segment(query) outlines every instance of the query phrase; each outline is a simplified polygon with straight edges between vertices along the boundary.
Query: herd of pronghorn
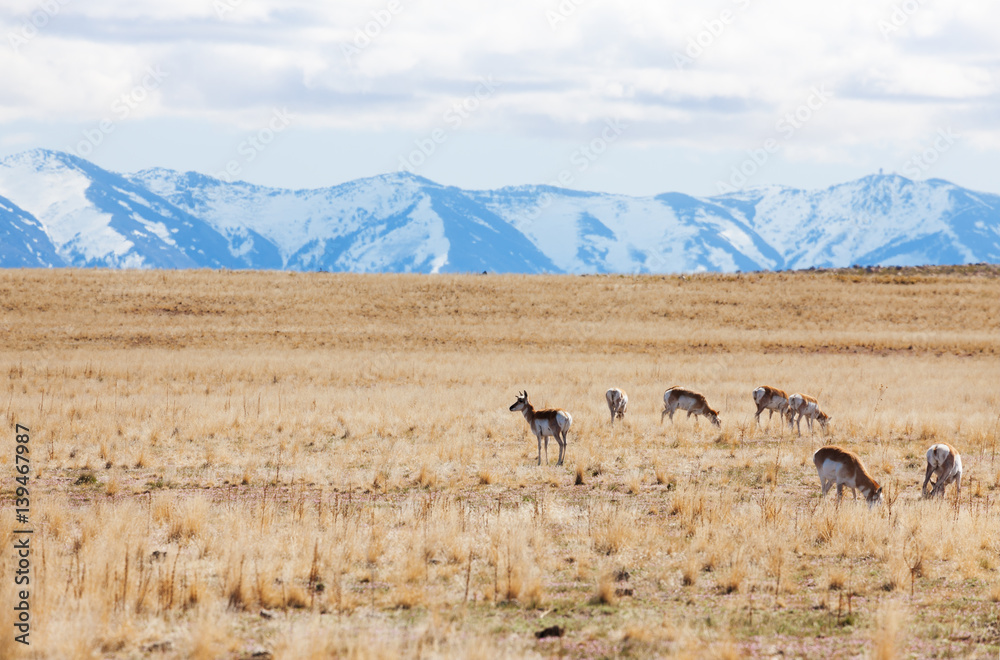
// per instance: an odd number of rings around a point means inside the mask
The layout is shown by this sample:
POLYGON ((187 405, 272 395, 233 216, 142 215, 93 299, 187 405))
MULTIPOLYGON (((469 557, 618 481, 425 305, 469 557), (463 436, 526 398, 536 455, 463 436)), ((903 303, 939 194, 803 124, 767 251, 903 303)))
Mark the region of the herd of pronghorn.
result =
MULTIPOLYGON (((838 500, 842 498, 844 487, 850 488, 856 500, 859 489, 870 507, 882 503, 882 488, 871 476, 857 455, 839 446, 832 445, 822 447, 814 453, 813 458, 821 484, 823 497, 836 483, 838 500)), ((784 391, 770 386, 760 386, 752 392, 757 409, 755 419, 759 425, 762 411, 769 410, 769 422, 775 411, 801 434, 801 419, 806 418, 809 430, 813 432, 813 420, 818 421, 825 432, 830 417, 821 411, 815 398, 801 393, 789 395, 784 391)), ((558 466, 564 463, 568 432, 572 423, 572 415, 563 409, 534 410, 526 391, 520 393, 510 410, 522 412, 538 442, 538 464, 541 465, 543 442, 548 465, 547 446, 549 437, 553 437, 559 445, 558 466)), ((962 466, 961 457, 955 448, 945 443, 937 443, 928 449, 925 479, 921 491, 923 495, 933 475, 937 477, 928 496, 943 495, 947 485, 953 482, 960 497, 962 466)), ((667 415, 673 422, 673 414, 678 408, 687 411, 687 417, 693 415, 706 417, 715 426, 721 427, 718 411, 711 408, 703 394, 678 387, 665 390, 661 424, 667 415)), ((613 388, 606 391, 606 399, 613 426, 615 419, 623 419, 628 407, 628 396, 622 389, 613 388)))

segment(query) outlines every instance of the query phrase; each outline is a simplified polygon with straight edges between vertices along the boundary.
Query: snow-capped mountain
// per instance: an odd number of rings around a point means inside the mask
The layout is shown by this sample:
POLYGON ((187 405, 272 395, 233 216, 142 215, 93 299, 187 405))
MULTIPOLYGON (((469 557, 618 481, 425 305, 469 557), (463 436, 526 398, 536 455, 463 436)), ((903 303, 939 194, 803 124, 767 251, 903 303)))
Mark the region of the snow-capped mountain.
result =
POLYGON ((642 197, 583 192, 544 186, 527 186, 470 192, 404 173, 382 175, 327 188, 304 190, 271 188, 156 168, 124 176, 107 171, 85 160, 60 152, 33 150, 0 160, 0 267, 102 266, 118 268, 251 268, 372 272, 671 272, 755 270, 879 264, 892 265, 1000 262, 1000 196, 970 191, 941 180, 913 181, 896 175, 872 176, 820 190, 807 191, 777 186, 758 187, 704 199, 676 193, 642 197))
POLYGON ((845 266, 856 263, 890 265, 951 264, 1000 261, 1000 196, 969 191, 942 180, 913 181, 897 175, 875 175, 817 191, 805 191, 774 186, 724 195, 714 199, 742 218, 766 241, 783 255, 786 268, 845 266))
POLYGON ((475 199, 522 231, 549 256, 561 271, 575 273, 614 272, 670 272, 758 270, 779 267, 784 260, 744 220, 710 200, 703 200, 677 193, 642 198, 596 193, 585 193, 549 187, 520 187, 468 193, 475 199))
POLYGON ((456 188, 448 188, 409 174, 389 174, 316 190, 290 190, 262 187, 242 182, 228 183, 198 174, 154 169, 132 174, 131 180, 203 219, 230 239, 232 251, 242 253, 248 243, 268 258, 256 267, 367 272, 478 272, 484 270, 503 272, 551 272, 557 270, 548 257, 512 226, 456 188))
POLYGON ((83 159, 60 152, 33 150, 0 161, 0 193, 28 213, 44 232, 66 266, 103 266, 125 268, 152 268, 239 267, 245 265, 230 253, 224 239, 210 226, 121 176, 104 170, 83 159))

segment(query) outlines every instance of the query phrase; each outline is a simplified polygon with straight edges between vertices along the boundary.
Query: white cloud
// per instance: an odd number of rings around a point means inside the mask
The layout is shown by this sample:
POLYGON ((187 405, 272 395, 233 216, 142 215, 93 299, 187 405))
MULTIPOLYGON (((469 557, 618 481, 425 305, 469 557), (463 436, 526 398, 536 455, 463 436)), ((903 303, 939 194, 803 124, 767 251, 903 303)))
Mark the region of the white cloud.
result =
POLYGON ((769 135, 785 112, 803 102, 813 85, 829 85, 834 98, 797 134, 787 153, 803 159, 850 160, 865 144, 884 143, 887 150, 905 151, 925 135, 950 122, 976 136, 983 148, 996 149, 1000 139, 997 72, 1000 48, 989 29, 1000 23, 1000 4, 985 0, 946 4, 939 0, 847 0, 837 3, 803 3, 790 0, 638 1, 622 6, 609 0, 518 0, 470 3, 457 0, 373 0, 345 3, 280 2, 276 0, 184 0, 172 3, 101 0, 51 0, 61 7, 27 40, 21 32, 43 5, 37 1, 11 0, 0 13, 0 84, 0 120, 85 123, 101 120, 115 100, 134 86, 148 66, 160 67, 171 75, 140 107, 133 117, 174 118, 251 126, 274 107, 291 107, 301 126, 368 132, 429 130, 440 123, 442 113, 473 90, 482 76, 495 76, 504 86, 464 129, 535 138, 583 139, 604 117, 627 117, 633 126, 625 140, 644 147, 702 149, 715 152, 752 147, 769 135))

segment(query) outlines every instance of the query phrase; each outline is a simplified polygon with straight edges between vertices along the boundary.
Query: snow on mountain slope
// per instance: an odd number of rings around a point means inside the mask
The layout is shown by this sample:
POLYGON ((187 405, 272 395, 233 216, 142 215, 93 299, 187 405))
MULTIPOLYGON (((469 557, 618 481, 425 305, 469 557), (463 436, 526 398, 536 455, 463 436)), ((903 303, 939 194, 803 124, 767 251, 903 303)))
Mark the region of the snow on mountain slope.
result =
POLYGON ((948 204, 942 204, 942 214, 938 223, 927 223, 923 231, 900 231, 890 241, 861 256, 859 260, 896 265, 914 265, 930 263, 957 263, 1000 262, 1000 196, 970 192, 943 181, 928 182, 947 192, 948 204))
POLYGON ((64 261, 58 255, 54 246, 38 220, 6 198, 0 196, 0 265, 7 267, 42 267, 65 266, 64 261))
POLYGON ((543 186, 528 186, 473 193, 483 204, 525 233, 562 270, 575 273, 598 272, 669 272, 754 270, 774 267, 782 260, 747 224, 736 220, 726 208, 682 194, 667 194, 649 198, 579 192, 543 186))
POLYGON ((387 174, 320 189, 292 190, 226 182, 200 174, 151 169, 125 176, 111 173, 75 156, 35 149, 0 160, 0 266, 53 265, 161 268, 254 268, 372 272, 696 272, 846 266, 856 263, 890 265, 1000 262, 1000 196, 970 191, 941 180, 913 181, 896 175, 872 176, 822 189, 805 191, 779 186, 758 187, 705 199, 672 192, 646 198, 533 186, 467 192, 406 173, 387 174))
POLYGON ((38 220, 60 256, 67 265, 84 266, 184 268, 203 267, 238 267, 241 263, 231 255, 224 239, 204 223, 120 176, 106 171, 82 159, 67 154, 39 149, 15 155, 0 161, 0 192, 38 220))
POLYGON ((970 192, 940 180, 914 181, 895 175, 875 175, 822 190, 807 191, 778 187, 754 189, 713 198, 741 217, 784 257, 788 268, 841 267, 853 264, 910 265, 933 263, 968 263, 999 260, 1000 251, 1000 197, 970 192))
POLYGON ((412 204, 412 192, 405 185, 395 186, 385 181, 378 181, 371 185, 352 182, 333 188, 310 190, 289 190, 258 186, 240 181, 230 183, 193 172, 183 173, 157 168, 139 172, 130 176, 132 181, 145 187, 191 213, 206 220, 221 233, 230 236, 253 232, 276 247, 278 256, 282 264, 311 244, 358 229, 367 217, 393 217, 412 204))
POLYGON ((424 272, 464 272, 486 270, 502 272, 550 272, 558 269, 524 237, 486 209, 478 206, 459 189, 443 187, 426 179, 408 174, 390 174, 354 181, 335 187, 311 190, 288 190, 263 187, 241 182, 230 183, 193 173, 182 174, 156 168, 131 175, 132 182, 145 186, 206 221, 228 237, 249 230, 276 246, 279 260, 285 268, 305 270, 424 272))

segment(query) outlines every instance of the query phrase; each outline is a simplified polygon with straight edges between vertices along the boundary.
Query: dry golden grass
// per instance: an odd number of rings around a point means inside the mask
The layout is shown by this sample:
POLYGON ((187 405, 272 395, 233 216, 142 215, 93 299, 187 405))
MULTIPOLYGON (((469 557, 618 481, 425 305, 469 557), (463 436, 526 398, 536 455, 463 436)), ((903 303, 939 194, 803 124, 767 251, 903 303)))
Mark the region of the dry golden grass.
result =
MULTIPOLYGON (((996 268, 661 277, 377 276, 270 273, 55 271, 0 271, 5 419, 31 427, 34 569, 32 657, 330 657, 523 657, 532 655, 673 657, 818 656, 830 657, 997 656, 1000 468, 996 455, 1000 431, 1000 281, 996 268), (833 441, 856 450, 886 491, 886 505, 870 512, 862 501, 821 499, 810 453, 833 441), (761 383, 813 394, 832 417, 829 436, 753 423, 752 389, 761 383), (507 411, 518 390, 527 388, 536 406, 563 406, 574 415, 565 466, 535 466, 536 444, 521 415, 507 411), (939 440, 959 448, 965 468, 962 499, 921 500, 925 450, 939 440), (676 384, 698 389, 721 414, 723 429, 679 415, 660 425, 663 390, 676 384), (623 424, 610 425, 603 393, 614 385, 630 392, 630 410, 623 424), (554 624, 566 629, 560 639, 536 639, 533 633, 554 624)), ((0 452, 0 542, 12 542, 13 451, 0 452)), ((19 653, 6 611, 0 615, 0 657, 19 653)), ((11 602, 11 553, 0 553, 0 601, 11 602)))

